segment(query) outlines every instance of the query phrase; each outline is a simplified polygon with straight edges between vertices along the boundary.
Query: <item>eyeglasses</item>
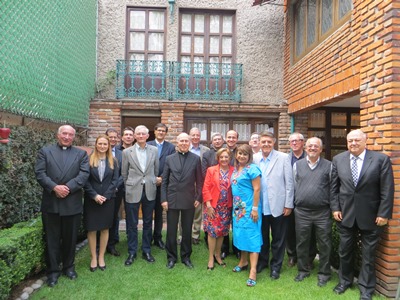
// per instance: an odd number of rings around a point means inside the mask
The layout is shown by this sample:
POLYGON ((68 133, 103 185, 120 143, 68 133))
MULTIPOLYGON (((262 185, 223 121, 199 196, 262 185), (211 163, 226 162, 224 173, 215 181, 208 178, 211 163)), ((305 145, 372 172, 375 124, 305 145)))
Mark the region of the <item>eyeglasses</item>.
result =
POLYGON ((167 131, 162 129, 157 129, 156 131, 162 133, 167 131))
POLYGON ((302 142, 304 140, 300 139, 294 139, 296 140, 291 140, 290 142, 291 144, 298 143, 302 142))

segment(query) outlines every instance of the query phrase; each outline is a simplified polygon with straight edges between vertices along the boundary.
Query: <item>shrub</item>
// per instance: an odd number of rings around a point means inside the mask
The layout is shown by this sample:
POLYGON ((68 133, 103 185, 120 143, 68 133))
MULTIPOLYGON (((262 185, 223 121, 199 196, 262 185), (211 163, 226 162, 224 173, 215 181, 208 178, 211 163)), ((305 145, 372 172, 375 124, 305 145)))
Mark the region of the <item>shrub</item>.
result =
POLYGON ((12 287, 20 282, 28 276, 28 275, 36 273, 43 269, 44 263, 44 248, 42 226, 40 219, 34 219, 30 221, 22 223, 15 224, 12 228, 0 230, 0 300, 7 299, 12 287))

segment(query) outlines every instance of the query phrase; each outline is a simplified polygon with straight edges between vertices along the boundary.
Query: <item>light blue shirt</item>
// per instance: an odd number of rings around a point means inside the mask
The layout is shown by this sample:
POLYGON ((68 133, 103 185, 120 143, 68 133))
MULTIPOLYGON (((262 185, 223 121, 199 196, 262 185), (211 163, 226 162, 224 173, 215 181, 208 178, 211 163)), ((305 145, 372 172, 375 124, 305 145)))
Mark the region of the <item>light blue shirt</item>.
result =
POLYGON ((200 157, 200 146, 196 147, 198 148, 193 147, 193 145, 191 145, 190 152, 194 153, 195 154, 200 157))
POLYGON ((136 148, 136 154, 138 158, 138 160, 140 164, 140 166, 143 172, 145 172, 146 165, 147 161, 147 152, 146 154, 147 143, 144 148, 142 148, 137 144, 135 144, 136 148))
POLYGON ((272 215, 268 199, 268 177, 263 175, 267 172, 270 163, 272 150, 271 152, 267 158, 262 157, 260 161, 259 166, 262 172, 261 183, 261 195, 262 207, 263 215, 272 215))

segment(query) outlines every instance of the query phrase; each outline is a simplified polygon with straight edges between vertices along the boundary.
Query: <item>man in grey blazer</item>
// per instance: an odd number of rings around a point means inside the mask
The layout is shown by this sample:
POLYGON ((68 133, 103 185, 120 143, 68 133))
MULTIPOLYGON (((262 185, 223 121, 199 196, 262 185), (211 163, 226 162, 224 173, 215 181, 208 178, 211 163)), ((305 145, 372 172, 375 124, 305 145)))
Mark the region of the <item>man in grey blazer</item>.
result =
POLYGON ((73 141, 75 137, 75 129, 68 125, 63 125, 58 130, 57 136, 58 144, 43 147, 38 153, 35 168, 35 172, 38 183, 43 187, 42 201, 41 206, 43 227, 45 235, 46 247, 47 282, 48 286, 52 287, 57 284, 60 273, 60 264, 62 263, 62 273, 71 279, 78 278, 74 266, 75 252, 76 242, 81 221, 81 216, 83 209, 82 189, 86 182, 89 176, 89 164, 87 152, 72 146, 73 141))
POLYGON ((130 266, 136 257, 138 245, 138 227, 139 208, 141 204, 142 209, 143 223, 142 246, 142 257, 148 262, 154 262, 155 260, 151 253, 152 227, 152 219, 155 203, 157 184, 161 181, 158 177, 159 161, 157 148, 146 143, 149 136, 149 131, 147 127, 140 125, 135 128, 134 135, 137 142, 134 146, 128 148, 123 151, 122 162, 122 169, 121 174, 124 180, 126 193, 125 198, 126 226, 128 242, 128 257, 125 262, 125 266, 130 266))
MULTIPOLYGON (((200 143, 201 137, 201 133, 199 129, 195 127, 194 127, 190 130, 189 134, 191 142, 190 148, 190 152, 191 152, 199 156, 202 162, 203 154, 209 150, 211 149, 201 144, 200 143)), ((195 208, 195 212, 193 224, 192 239, 192 243, 196 245, 200 243, 200 234, 202 222, 202 205, 200 205, 195 208)))
POLYGON ((272 257, 270 261, 270 276, 273 280, 279 278, 285 252, 285 239, 287 228, 287 218, 291 213, 293 208, 294 192, 294 186, 292 166, 288 155, 284 153, 274 150, 275 138, 271 132, 265 131, 260 134, 261 153, 254 154, 253 159, 254 163, 258 165, 262 171, 261 186, 261 195, 263 212, 262 219, 262 227, 263 243, 257 266, 257 272, 259 273, 269 265, 269 253, 270 247, 272 252, 272 257), (271 229, 272 240, 270 245, 270 231, 271 229))
POLYGON ((161 195, 161 203, 164 210, 167 211, 167 236, 166 249, 168 262, 166 267, 170 269, 174 267, 177 260, 177 231, 179 216, 181 216, 182 234, 182 238, 180 256, 182 263, 189 268, 194 268, 190 258, 192 251, 192 244, 191 237, 193 220, 195 208, 201 204, 202 198, 202 186, 203 182, 201 168, 200 157, 194 154, 189 151, 190 141, 189 135, 185 133, 180 133, 177 138, 177 143, 178 151, 167 157, 162 178, 161 195))
POLYGON ((359 129, 350 132, 347 136, 347 143, 348 151, 342 153, 335 156, 332 161, 331 208, 334 218, 337 222, 340 237, 339 252, 340 259, 339 278, 339 283, 334 289, 335 293, 342 294, 352 285, 354 276, 353 260, 355 240, 360 234, 362 247, 362 259, 360 273, 358 277, 358 283, 360 291, 360 299, 372 299, 372 295, 375 289, 376 280, 375 271, 375 251, 383 228, 392 216, 394 196, 394 180, 392 167, 389 157, 382 153, 366 150, 366 134, 359 129))

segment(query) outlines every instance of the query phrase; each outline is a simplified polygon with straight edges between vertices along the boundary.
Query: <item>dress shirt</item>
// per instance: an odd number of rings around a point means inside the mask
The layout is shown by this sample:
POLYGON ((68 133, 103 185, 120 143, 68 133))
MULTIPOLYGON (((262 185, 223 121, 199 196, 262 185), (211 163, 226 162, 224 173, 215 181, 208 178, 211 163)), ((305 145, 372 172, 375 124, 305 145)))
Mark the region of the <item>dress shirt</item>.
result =
POLYGON ((145 172, 146 165, 147 161, 147 154, 146 152, 147 148, 147 144, 145 144, 145 146, 143 148, 138 145, 139 144, 135 144, 136 150, 136 154, 138 158, 138 160, 140 164, 140 166, 143 172, 145 172))
POLYGON ((190 151, 191 152, 195 154, 200 157, 200 146, 196 147, 195 147, 192 145, 191 144, 190 151))

